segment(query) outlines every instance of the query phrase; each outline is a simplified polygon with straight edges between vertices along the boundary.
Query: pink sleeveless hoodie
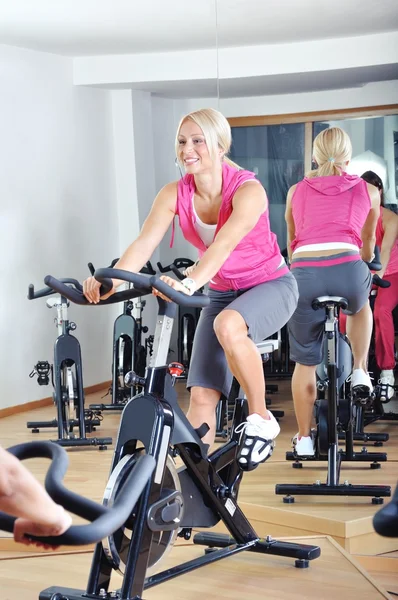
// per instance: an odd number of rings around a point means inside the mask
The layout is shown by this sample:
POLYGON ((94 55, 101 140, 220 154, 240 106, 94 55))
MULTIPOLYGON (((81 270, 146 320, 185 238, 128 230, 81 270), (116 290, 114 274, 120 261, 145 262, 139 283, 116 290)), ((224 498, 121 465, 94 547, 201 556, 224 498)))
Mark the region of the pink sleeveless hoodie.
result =
MULTIPOLYGON (((385 276, 387 276, 398 272, 398 242, 397 239, 391 251, 390 258, 385 272, 385 276)), ((388 210, 381 207, 380 216, 377 223, 376 232, 376 245, 381 249, 383 239, 384 235, 384 230, 382 220, 382 215, 384 210, 388 210)))
MULTIPOLYGON (((255 227, 241 240, 210 283, 210 288, 221 291, 245 289, 282 276, 289 272, 286 265, 280 266, 283 260, 277 242, 275 235, 270 229, 268 208, 261 216, 255 227)), ((193 199, 195 192, 195 184, 193 175, 187 174, 179 181, 178 186, 176 209, 181 229, 185 239, 199 250, 199 258, 207 249, 194 227, 196 219, 193 209, 193 199)), ((250 180, 255 180, 254 173, 244 170, 239 170, 224 162, 222 175, 223 179, 222 192, 222 200, 215 235, 227 221, 232 212, 232 201, 235 193, 242 184, 250 180)), ((172 248, 174 237, 174 222, 170 246, 172 248)), ((250 204, 248 199, 248 210, 250 210, 250 204)))
POLYGON ((291 245, 292 251, 308 244, 312 244, 332 242, 343 242, 353 244, 360 248, 362 248, 361 231, 371 207, 371 203, 366 182, 358 176, 344 173, 340 176, 334 176, 307 178, 298 183, 292 198, 292 213, 295 225, 295 239, 291 245))

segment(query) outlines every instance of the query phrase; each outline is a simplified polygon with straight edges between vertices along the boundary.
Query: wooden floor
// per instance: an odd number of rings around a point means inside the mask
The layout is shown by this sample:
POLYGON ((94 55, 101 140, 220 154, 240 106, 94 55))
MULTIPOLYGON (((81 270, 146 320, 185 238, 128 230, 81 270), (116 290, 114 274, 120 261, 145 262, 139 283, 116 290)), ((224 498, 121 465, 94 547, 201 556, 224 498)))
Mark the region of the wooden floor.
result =
MULTIPOLYGON (((297 497, 294 505, 283 504, 282 497, 274 494, 275 483, 311 483, 325 480, 326 463, 306 463, 302 469, 292 469, 291 463, 285 461, 285 452, 290 449, 290 441, 296 430, 288 382, 281 382, 279 394, 272 396, 272 408, 284 409, 286 415, 281 421, 281 432, 272 458, 253 472, 245 475, 240 490, 240 503, 260 535, 270 535, 280 537, 303 536, 330 536, 340 545, 340 554, 333 541, 321 537, 324 546, 322 558, 327 564, 316 561, 302 579, 308 587, 307 577, 313 577, 318 586, 318 596, 307 593, 293 596, 293 589, 300 589, 296 578, 301 576, 299 570, 292 568, 288 577, 283 573, 287 566, 282 562, 280 575, 274 574, 273 561, 283 560, 249 555, 241 555, 207 568, 210 574, 204 581, 200 571, 185 577, 190 586, 172 583, 148 591, 144 598, 183 598, 189 600, 204 592, 209 599, 215 597, 210 590, 213 572, 219 582, 224 579, 231 590, 224 596, 232 599, 239 596, 230 595, 240 586, 231 585, 231 575, 236 571, 253 574, 255 585, 246 580, 245 594, 241 592, 239 598, 258 598, 263 591, 266 598, 318 598, 320 577, 326 582, 326 570, 334 584, 333 571, 338 559, 330 554, 337 553, 340 561, 347 561, 345 550, 356 556, 367 571, 373 572, 379 582, 398 594, 398 541, 377 536, 372 529, 372 517, 377 508, 366 498, 328 497, 297 497), (271 590, 263 590, 265 578, 272 579, 271 590), (372 571, 371 556, 379 555, 372 571), (180 588, 182 595, 175 595, 180 588), (286 587, 289 582, 292 589, 286 587)), ((9 558, 0 562, 1 600, 37 600, 37 594, 28 596, 34 582, 40 580, 38 590, 49 584, 48 578, 40 579, 42 574, 54 573, 56 583, 67 582, 70 587, 84 585, 84 580, 79 583, 68 580, 68 573, 77 573, 74 564, 83 565, 88 555, 53 557, 46 556, 22 558, 18 548, 3 539, 0 543, 0 559, 9 558), (13 592, 12 577, 18 579, 18 592, 13 592), (17 574, 23 570, 28 575, 22 579, 17 574)), ((71 489, 101 502, 113 452, 110 446, 106 452, 99 452, 96 448, 69 449, 70 465, 65 481, 71 489)), ((380 422, 369 427, 369 431, 388 432, 391 438, 381 450, 388 452, 388 462, 383 464, 381 470, 370 470, 368 463, 357 464, 343 463, 341 479, 354 483, 388 484, 394 487, 398 478, 398 422, 380 422)), ((54 407, 46 407, 0 419, 0 438, 4 447, 33 439, 50 439, 53 430, 44 430, 38 434, 32 434, 25 426, 26 420, 54 418, 54 407)), ((361 580, 364 587, 360 595, 355 595, 354 590, 360 584, 349 581, 341 598, 376 598, 389 597, 378 591, 355 567, 340 567, 345 572, 352 569, 361 580)), ((107 413, 101 426, 94 435, 116 437, 119 415, 107 413)), ((45 460, 31 460, 28 465, 41 481, 47 466, 45 460)), ((184 408, 187 403, 187 396, 182 383, 179 383, 179 397, 184 408)), ((100 401, 102 392, 86 398, 86 404, 100 401)), ((171 555, 178 561, 179 548, 175 548, 171 555)), ((223 597, 221 587, 217 584, 217 598, 223 597)), ((368 444, 369 451, 380 449, 368 444)))
MULTIPOLYGON (((230 600, 257 600, 262 597, 268 600, 314 599, 333 600, 337 597, 346 600, 371 600, 391 598, 382 587, 363 568, 360 563, 351 557, 330 538, 316 537, 310 541, 321 547, 322 556, 307 569, 296 569, 288 559, 243 553, 208 566, 204 570, 200 569, 151 589, 144 593, 145 600, 197 600, 200 596, 210 600, 222 598, 230 600)), ((34 557, 0 561, 1 600, 37 600, 40 591, 55 584, 84 590, 90 565, 90 555, 85 554, 34 557)), ((199 556, 203 553, 203 548, 191 545, 186 547, 176 547, 161 565, 164 569, 199 556)), ((120 576, 115 576, 112 582, 112 590, 120 586, 120 576)))

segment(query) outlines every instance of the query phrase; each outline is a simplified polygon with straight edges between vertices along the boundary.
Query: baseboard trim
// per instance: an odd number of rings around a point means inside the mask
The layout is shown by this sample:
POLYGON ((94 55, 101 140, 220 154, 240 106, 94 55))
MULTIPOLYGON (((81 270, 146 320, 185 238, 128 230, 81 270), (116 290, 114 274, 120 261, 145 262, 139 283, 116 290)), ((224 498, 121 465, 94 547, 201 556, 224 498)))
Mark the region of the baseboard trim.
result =
MULTIPOLYGON (((27 412, 39 408, 51 405, 53 401, 52 397, 48 397, 39 400, 28 402, 24 404, 8 407, 0 410, 0 419, 17 414, 27 412)), ((103 382, 84 388, 85 395, 91 394, 102 390, 107 389, 111 386, 112 382, 111 380, 103 382)))

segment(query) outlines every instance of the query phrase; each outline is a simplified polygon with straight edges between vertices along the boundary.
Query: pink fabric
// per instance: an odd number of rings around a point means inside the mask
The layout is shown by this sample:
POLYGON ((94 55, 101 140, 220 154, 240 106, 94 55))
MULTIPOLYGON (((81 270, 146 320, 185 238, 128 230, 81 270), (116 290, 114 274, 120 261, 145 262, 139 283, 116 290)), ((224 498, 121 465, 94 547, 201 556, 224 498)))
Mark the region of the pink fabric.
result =
MULTIPOLYGON (((267 209, 260 218, 257 224, 239 243, 212 280, 210 287, 219 291, 245 289, 279 277, 289 272, 287 266, 279 268, 282 258, 275 234, 270 230, 269 217, 269 212, 267 209)), ((199 236, 195 228, 195 216, 193 210, 192 198, 195 192, 194 176, 187 174, 179 181, 177 197, 176 212, 179 218, 179 223, 185 239, 199 250, 199 258, 203 255, 207 248, 199 236)), ((242 184, 249 180, 255 179, 254 173, 244 170, 239 170, 223 162, 223 172, 222 201, 219 213, 215 236, 231 215, 233 198, 235 193, 242 184)), ((174 226, 170 247, 172 247, 174 236, 174 226)), ((248 200, 248 210, 250 210, 250 205, 248 200)))
POLYGON ((295 225, 295 238, 291 243, 292 252, 304 245, 331 242, 341 242, 353 244, 360 248, 362 248, 361 231, 371 207, 371 201, 369 196, 366 182, 359 177, 344 173, 340 176, 334 176, 310 178, 305 178, 297 184, 292 200, 292 213, 295 225))
POLYGON ((389 288, 378 288, 374 309, 375 333, 375 354, 377 364, 381 370, 395 369, 395 359, 394 350, 395 336, 393 316, 392 312, 398 304, 398 271, 386 277, 391 284, 389 288))
POLYGON ((322 258, 322 260, 316 261, 305 261, 305 258, 294 261, 291 265, 291 269, 298 267, 327 267, 349 262, 360 260, 359 255, 355 256, 354 254, 350 256, 344 256, 339 258, 327 259, 327 257, 322 258))
MULTIPOLYGON (((391 251, 390 258, 384 275, 388 275, 398 273, 398 242, 397 239, 391 251)), ((383 211, 388 210, 381 206, 380 216, 378 220, 376 231, 376 245, 381 249, 383 239, 384 235, 384 231, 382 219, 383 211)))

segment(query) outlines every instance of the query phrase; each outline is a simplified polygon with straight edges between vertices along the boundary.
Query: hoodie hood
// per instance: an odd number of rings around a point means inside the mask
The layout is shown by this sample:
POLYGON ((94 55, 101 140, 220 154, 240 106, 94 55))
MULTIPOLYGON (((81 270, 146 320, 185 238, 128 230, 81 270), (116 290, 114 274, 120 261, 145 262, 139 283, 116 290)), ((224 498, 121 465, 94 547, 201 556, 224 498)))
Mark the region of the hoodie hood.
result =
POLYGON ((364 180, 358 176, 344 173, 340 176, 331 176, 308 178, 304 178, 304 183, 317 192, 329 196, 336 196, 354 187, 364 180))

